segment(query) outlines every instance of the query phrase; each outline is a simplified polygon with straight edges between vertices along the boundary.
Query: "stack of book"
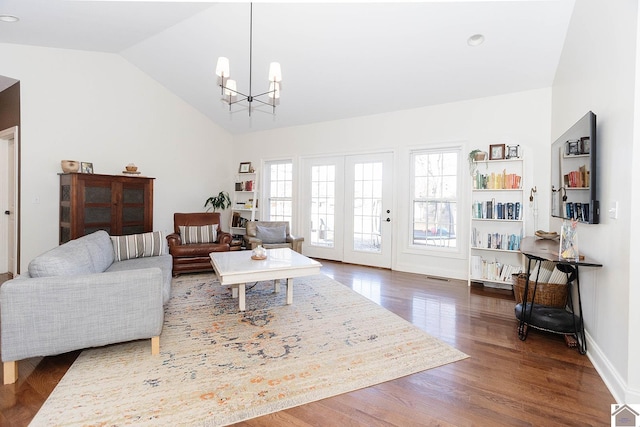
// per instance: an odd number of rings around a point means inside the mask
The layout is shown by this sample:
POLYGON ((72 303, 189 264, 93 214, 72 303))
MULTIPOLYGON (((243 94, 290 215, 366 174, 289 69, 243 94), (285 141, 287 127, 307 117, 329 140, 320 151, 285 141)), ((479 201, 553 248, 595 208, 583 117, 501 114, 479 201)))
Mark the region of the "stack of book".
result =
POLYGON ((513 220, 521 220, 522 211, 520 202, 496 202, 495 199, 481 202, 479 201, 474 202, 472 206, 472 216, 476 219, 490 219, 513 220))
POLYGON ((521 189, 521 176, 515 173, 507 174, 505 169, 502 173, 498 173, 482 174, 476 171, 473 183, 475 189, 521 189))

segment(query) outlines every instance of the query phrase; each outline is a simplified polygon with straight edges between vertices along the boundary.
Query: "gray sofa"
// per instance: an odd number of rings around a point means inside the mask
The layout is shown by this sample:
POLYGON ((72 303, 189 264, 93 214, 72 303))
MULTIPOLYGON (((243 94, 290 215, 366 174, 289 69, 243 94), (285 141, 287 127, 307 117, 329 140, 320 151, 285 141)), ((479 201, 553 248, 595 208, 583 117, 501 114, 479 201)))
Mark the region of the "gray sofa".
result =
POLYGON ((172 260, 165 247, 142 251, 142 244, 147 245, 151 235, 155 246, 156 240, 165 241, 159 233, 145 233, 147 241, 138 240, 138 247, 125 255, 115 250, 119 241, 128 249, 128 243, 118 237, 111 237, 104 231, 98 231, 89 235, 70 241, 39 256, 30 262, 28 272, 0 286, 1 357, 4 364, 4 384, 14 383, 18 376, 18 361, 29 357, 53 355, 84 348, 101 346, 119 342, 151 338, 153 354, 159 354, 159 340, 164 318, 164 305, 169 301, 172 272, 172 260))

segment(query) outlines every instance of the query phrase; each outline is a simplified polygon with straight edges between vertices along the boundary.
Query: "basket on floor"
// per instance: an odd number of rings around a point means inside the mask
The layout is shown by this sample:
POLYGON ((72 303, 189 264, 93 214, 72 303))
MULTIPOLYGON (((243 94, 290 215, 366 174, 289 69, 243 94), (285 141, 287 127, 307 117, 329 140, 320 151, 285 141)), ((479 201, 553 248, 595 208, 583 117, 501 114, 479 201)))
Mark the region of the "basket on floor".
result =
MULTIPOLYGON (((565 307, 567 300, 567 284, 561 284, 538 282, 535 295, 535 304, 551 307, 565 307)), ((524 290, 527 278, 525 272, 517 275, 513 275, 513 289, 516 303, 523 303, 523 298, 524 290)), ((527 302, 531 302, 535 282, 530 279, 527 297, 527 302)))

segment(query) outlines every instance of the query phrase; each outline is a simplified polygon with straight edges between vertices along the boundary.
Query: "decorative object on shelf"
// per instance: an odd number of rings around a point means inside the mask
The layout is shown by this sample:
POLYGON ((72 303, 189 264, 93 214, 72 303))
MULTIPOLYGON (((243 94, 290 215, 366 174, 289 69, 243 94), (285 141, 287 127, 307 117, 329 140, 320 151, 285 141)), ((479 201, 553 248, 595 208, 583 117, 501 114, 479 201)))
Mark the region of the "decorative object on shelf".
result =
POLYGON ((470 173, 471 177, 475 174, 477 166, 477 162, 482 161, 486 161, 487 157, 487 153, 479 149, 474 149, 469 153, 468 158, 470 173))
POLYGON ((81 173, 92 174, 94 173, 93 167, 93 163, 89 162, 81 162, 80 169, 80 171, 81 173))
POLYGON ((251 173, 252 168, 251 166, 251 162, 241 162, 239 166, 239 173, 251 173))
POLYGON ((231 205, 231 200, 229 195, 226 191, 222 191, 216 196, 212 196, 207 199, 204 205, 205 208, 210 205, 214 213, 218 209, 223 210, 227 208, 231 205))
POLYGON ((506 148, 506 159, 511 159, 520 158, 520 146, 518 145, 508 145, 506 148))
POLYGON ((254 260, 263 260, 267 258, 267 252, 265 248, 261 245, 257 245, 252 251, 252 256, 250 257, 254 260))
POLYGON ((133 163, 129 163, 129 164, 125 166, 125 171, 124 169, 123 173, 131 175, 137 175, 141 173, 138 171, 138 167, 133 163))
POLYGON ((265 92, 257 94, 252 94, 252 77, 251 72, 252 68, 253 38, 253 3, 250 3, 250 20, 249 43, 249 93, 247 94, 237 91, 237 85, 235 80, 229 79, 230 75, 230 70, 229 59, 225 57, 219 57, 217 61, 216 70, 216 74, 218 77, 218 84, 221 88, 222 100, 229 104, 229 112, 232 105, 246 101, 248 108, 249 117, 251 115, 254 101, 264 105, 272 106, 272 114, 275 114, 275 107, 279 103, 280 93, 280 83, 282 79, 281 67, 278 62, 270 62, 268 77, 269 83, 269 89, 265 92), (265 102, 257 98, 265 95, 269 98, 265 102), (241 98, 237 99, 239 95, 241 98))
POLYGON ((61 167, 64 173, 69 173, 78 172, 80 168, 80 162, 79 162, 75 160, 62 160, 61 163, 61 167))
POLYGON ((505 158, 505 144, 494 144, 490 145, 489 155, 489 159, 492 160, 501 160, 505 158))
POLYGON ((559 238, 559 234, 556 232, 537 230, 535 233, 536 237, 543 239, 554 240, 558 238, 559 238))
POLYGON ((577 221, 563 221, 560 236, 560 242, 559 257, 565 260, 580 261, 578 246, 577 221))

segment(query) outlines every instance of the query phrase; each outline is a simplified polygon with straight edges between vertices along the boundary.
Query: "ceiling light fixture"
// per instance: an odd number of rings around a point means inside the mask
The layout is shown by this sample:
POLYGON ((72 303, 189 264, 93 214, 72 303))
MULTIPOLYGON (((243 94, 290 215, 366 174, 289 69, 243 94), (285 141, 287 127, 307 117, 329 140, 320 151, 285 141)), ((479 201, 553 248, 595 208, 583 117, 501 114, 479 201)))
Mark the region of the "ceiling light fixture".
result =
POLYGON ((469 46, 473 46, 473 47, 481 45, 484 42, 485 38, 482 34, 474 34, 468 38, 467 43, 469 46))
POLYGON ((0 21, 5 22, 15 22, 19 21, 19 18, 15 16, 11 15, 0 15, 0 21))
POLYGON ((230 67, 228 58, 224 57, 219 57, 217 61, 216 70, 216 74, 218 77, 218 84, 221 88, 223 99, 229 106, 231 112, 232 105, 246 101, 248 105, 249 116, 251 116, 252 110, 252 104, 254 101, 272 107, 272 113, 275 114, 275 106, 279 104, 280 92, 280 83, 282 79, 281 68, 279 62, 270 62, 268 77, 269 83, 269 90, 259 94, 253 95, 252 90, 252 58, 253 20, 253 3, 250 3, 250 35, 249 58, 249 90, 247 94, 238 91, 236 81, 229 79, 230 75, 230 67), (262 100, 256 98, 267 95, 268 100, 262 100))

